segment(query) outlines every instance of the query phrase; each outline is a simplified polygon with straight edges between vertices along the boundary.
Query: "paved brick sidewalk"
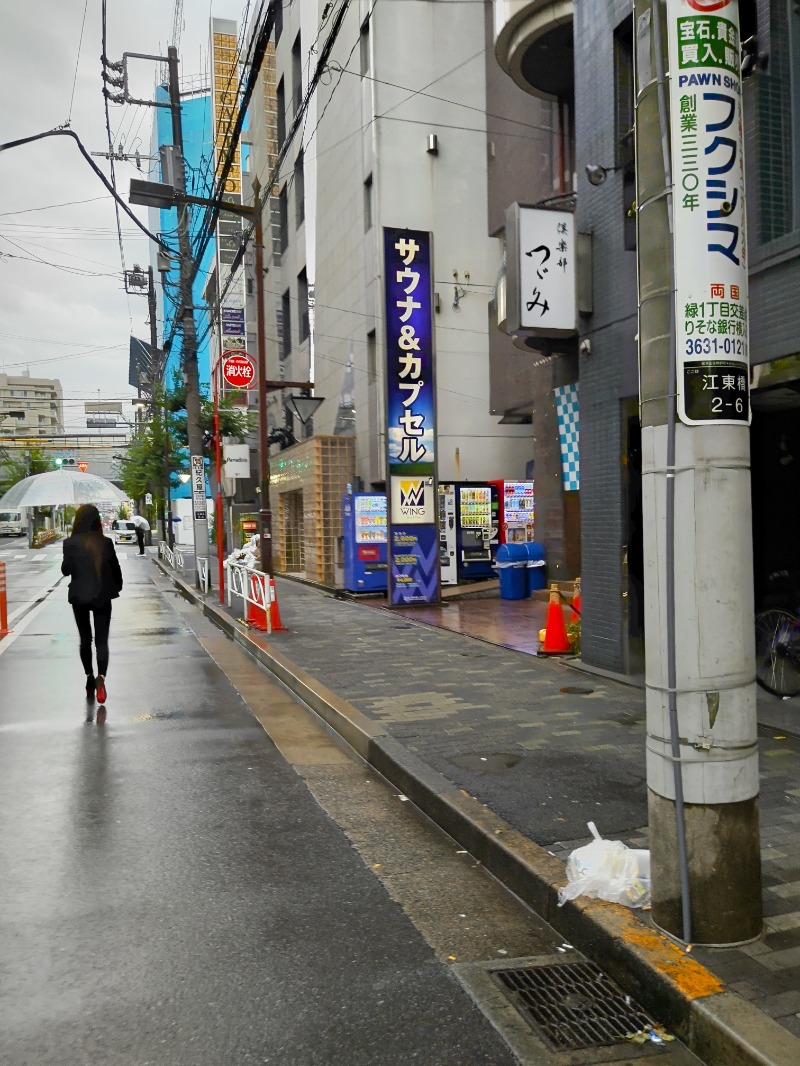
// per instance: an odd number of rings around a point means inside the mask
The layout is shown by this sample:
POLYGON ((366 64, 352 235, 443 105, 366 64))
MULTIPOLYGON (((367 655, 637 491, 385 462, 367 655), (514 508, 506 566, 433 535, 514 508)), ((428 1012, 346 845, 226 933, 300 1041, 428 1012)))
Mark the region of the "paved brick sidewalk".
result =
MULTIPOLYGON (((281 653, 381 727, 414 756, 475 797, 522 834, 564 860, 573 847, 587 840, 586 821, 593 820, 604 835, 647 848, 644 693, 639 689, 575 672, 557 660, 537 658, 411 620, 390 611, 339 599, 293 581, 278 580, 280 611, 289 632, 255 636, 260 644, 281 653)), ((800 1037, 800 735, 760 726, 762 851, 764 882, 765 935, 755 944, 738 949, 695 949, 694 956, 734 990, 800 1037)))

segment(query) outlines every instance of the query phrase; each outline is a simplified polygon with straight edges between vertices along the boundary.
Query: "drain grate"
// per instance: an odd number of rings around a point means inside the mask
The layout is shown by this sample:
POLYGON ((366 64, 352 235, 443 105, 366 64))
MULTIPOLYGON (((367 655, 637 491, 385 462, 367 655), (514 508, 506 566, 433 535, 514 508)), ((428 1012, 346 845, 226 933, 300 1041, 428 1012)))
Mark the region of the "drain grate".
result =
POLYGON ((655 1023, 593 963, 585 962, 575 964, 531 966, 513 969, 491 969, 490 976, 529 1024, 556 1050, 579 1050, 613 1045, 629 1034, 652 1028, 655 1023))
POLYGON ((566 687, 561 687, 559 691, 563 694, 586 695, 594 694, 594 690, 595 689, 575 686, 564 686, 566 687))

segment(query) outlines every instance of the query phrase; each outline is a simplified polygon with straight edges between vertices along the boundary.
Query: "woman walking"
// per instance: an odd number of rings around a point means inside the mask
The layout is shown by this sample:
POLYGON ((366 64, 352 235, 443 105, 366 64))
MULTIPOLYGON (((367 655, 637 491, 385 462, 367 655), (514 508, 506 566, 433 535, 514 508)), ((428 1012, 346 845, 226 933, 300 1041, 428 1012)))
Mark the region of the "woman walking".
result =
POLYGON ((112 541, 103 535, 100 513, 94 505, 84 504, 76 512, 71 535, 64 541, 61 573, 70 576, 68 599, 72 607, 80 638, 80 656, 86 675, 86 698, 91 701, 96 696, 100 704, 105 704, 107 696, 105 682, 109 657, 108 639, 113 599, 118 597, 123 585, 122 574, 112 541), (92 619, 94 624, 94 640, 97 658, 97 677, 94 673, 92 651, 92 619))

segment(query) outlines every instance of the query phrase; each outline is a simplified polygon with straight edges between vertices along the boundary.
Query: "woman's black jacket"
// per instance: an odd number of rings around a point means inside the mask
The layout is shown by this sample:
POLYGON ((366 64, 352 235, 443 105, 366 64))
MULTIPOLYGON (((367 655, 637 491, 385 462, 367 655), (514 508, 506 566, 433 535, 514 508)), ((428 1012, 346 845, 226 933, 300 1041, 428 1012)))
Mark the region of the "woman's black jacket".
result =
POLYGON ((118 597, 123 585, 122 574, 112 541, 99 533, 93 532, 69 537, 63 543, 62 574, 71 576, 68 593, 68 601, 72 604, 99 607, 118 597))

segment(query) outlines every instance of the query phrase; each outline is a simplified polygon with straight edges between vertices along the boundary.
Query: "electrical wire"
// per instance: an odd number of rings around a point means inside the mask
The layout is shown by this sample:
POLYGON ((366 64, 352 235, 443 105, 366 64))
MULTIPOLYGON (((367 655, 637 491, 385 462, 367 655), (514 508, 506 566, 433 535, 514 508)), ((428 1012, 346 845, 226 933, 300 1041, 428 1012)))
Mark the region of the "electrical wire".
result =
POLYGON ((67 119, 67 125, 71 123, 72 112, 78 73, 86 16, 88 5, 88 0, 85 0, 84 10, 82 20, 77 53, 75 70, 71 93, 67 119))
MULTIPOLYGON (((109 159, 111 183, 115 193, 115 216, 118 235, 118 240, 122 270, 124 275, 126 267, 119 208, 119 198, 116 194, 116 180, 114 152, 110 121, 109 100, 108 92, 103 92, 105 123, 108 139, 109 159)), ((102 38, 101 49, 101 61, 104 73, 108 61, 107 52, 107 0, 102 0, 101 7, 102 38)), ((133 331, 133 318, 130 297, 126 289, 126 299, 128 310, 130 330, 133 331)))
POLYGON ((140 230, 155 243, 165 251, 174 257, 176 253, 160 238, 149 230, 139 219, 124 200, 120 198, 113 186, 99 167, 95 163, 77 135, 73 130, 63 127, 58 127, 48 131, 11 141, 0 143, 0 152, 31 143, 52 136, 64 136, 72 138, 86 161, 113 197, 116 203, 125 211, 140 230))

